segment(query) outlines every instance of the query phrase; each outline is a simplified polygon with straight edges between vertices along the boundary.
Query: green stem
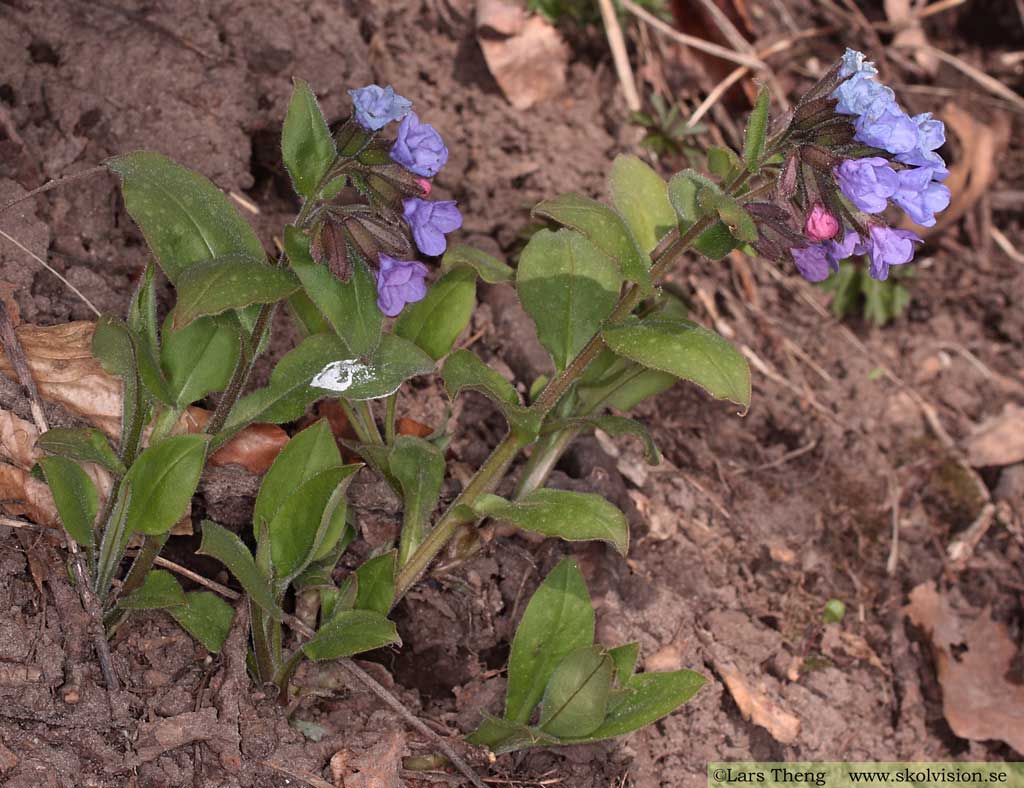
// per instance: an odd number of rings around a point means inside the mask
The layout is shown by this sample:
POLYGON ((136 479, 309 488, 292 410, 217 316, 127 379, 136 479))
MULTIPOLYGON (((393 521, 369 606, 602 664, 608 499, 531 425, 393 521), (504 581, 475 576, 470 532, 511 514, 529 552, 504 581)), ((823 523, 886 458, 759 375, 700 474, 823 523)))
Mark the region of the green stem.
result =
POLYGON ((516 487, 514 498, 518 500, 544 485, 548 477, 563 454, 571 443, 580 434, 581 428, 570 427, 544 437, 538 442, 525 465, 516 487))
POLYGON ((386 399, 385 430, 385 443, 390 446, 394 443, 396 436, 396 421, 397 399, 398 395, 396 391, 386 399))
POLYGON ((126 491, 120 485, 111 490, 111 497, 118 496, 117 500, 111 508, 111 512, 106 524, 100 546, 95 584, 95 592, 101 600, 105 600, 121 559, 126 541, 127 507, 131 493, 130 489, 126 491))
MULTIPOLYGON (((473 522, 477 519, 469 509, 479 496, 493 489, 522 447, 522 440, 510 432, 496 447, 409 560, 401 569, 396 579, 395 603, 401 599, 423 574, 434 559, 444 548, 463 524, 473 522)), ((542 417, 546 416, 604 348, 604 342, 601 333, 596 333, 561 374, 554 378, 531 406, 530 410, 542 417)), ((675 229, 665 237, 652 255, 654 262, 650 271, 652 281, 657 281, 693 241, 712 224, 711 218, 704 218, 691 225, 682 235, 675 229)), ((614 326, 630 315, 642 298, 642 288, 634 283, 621 298, 605 324, 614 326)), ((729 187, 736 188, 747 178, 742 174, 729 187)))
POLYGON ((364 444, 371 444, 382 442, 374 439, 374 431, 377 425, 373 425, 373 431, 365 421, 363 412, 354 408, 351 402, 340 397, 337 401, 353 429, 359 441, 364 444))
POLYGON ((384 445, 384 438, 382 437, 371 408, 370 402, 366 400, 362 400, 356 402, 356 407, 363 419, 372 443, 380 445, 384 445))

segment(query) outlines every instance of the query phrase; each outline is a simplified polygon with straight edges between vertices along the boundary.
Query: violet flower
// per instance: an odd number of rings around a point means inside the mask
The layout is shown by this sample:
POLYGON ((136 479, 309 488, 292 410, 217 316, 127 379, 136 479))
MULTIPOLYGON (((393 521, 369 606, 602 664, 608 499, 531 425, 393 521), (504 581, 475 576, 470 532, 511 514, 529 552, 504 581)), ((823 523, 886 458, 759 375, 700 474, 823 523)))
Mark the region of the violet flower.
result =
POLYGON ((887 201, 895 193, 899 186, 899 178, 886 159, 879 157, 865 157, 867 158, 845 160, 835 170, 836 178, 841 191, 857 208, 868 213, 880 213, 885 209, 887 201))
POLYGON ((439 133, 429 123, 421 123, 416 113, 410 112, 402 121, 398 130, 397 138, 390 152, 391 158, 414 174, 426 177, 433 177, 443 167, 448 158, 448 151, 439 133))
POLYGON ((914 223, 930 228, 936 223, 935 214, 944 210, 948 207, 950 200, 950 190, 945 186, 932 180, 934 171, 927 167, 919 167, 899 171, 898 176, 899 186, 892 198, 893 202, 903 209, 914 223))
POLYGON ((400 313, 406 304, 420 301, 425 297, 427 289, 425 280, 430 270, 422 263, 417 261, 401 261, 384 254, 379 255, 380 266, 377 277, 378 298, 377 305, 387 317, 395 317, 400 313))
POLYGON ((374 84, 365 87, 348 91, 353 101, 355 118, 360 125, 367 130, 376 131, 382 128, 390 122, 402 119, 410 112, 412 104, 409 100, 395 93, 391 85, 384 88, 374 84))
POLYGON ((424 254, 434 256, 443 254, 446 248, 445 234, 461 228, 463 220, 455 201, 438 201, 432 202, 418 198, 410 198, 403 201, 404 215, 410 227, 417 246, 424 254))
POLYGON ((896 229, 883 225, 871 225, 869 229, 870 238, 867 244, 870 257, 869 273, 872 278, 882 281, 887 280, 890 266, 895 265, 901 265, 910 262, 914 255, 914 242, 923 242, 913 231, 896 229))

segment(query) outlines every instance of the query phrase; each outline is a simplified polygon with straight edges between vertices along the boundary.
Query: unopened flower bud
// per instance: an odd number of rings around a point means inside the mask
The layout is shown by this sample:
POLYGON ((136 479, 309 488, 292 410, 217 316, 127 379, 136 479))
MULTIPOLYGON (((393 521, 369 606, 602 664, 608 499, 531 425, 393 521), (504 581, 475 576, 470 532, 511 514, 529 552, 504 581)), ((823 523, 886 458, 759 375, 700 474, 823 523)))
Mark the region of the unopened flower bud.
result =
POLYGON ((422 188, 422 197, 429 197, 432 191, 432 185, 431 181, 425 178, 417 178, 416 183, 422 188))
POLYGON ((838 232, 839 224, 835 216, 819 203, 815 203, 807 216, 804 228, 805 235, 813 241, 818 242, 832 239, 838 232))

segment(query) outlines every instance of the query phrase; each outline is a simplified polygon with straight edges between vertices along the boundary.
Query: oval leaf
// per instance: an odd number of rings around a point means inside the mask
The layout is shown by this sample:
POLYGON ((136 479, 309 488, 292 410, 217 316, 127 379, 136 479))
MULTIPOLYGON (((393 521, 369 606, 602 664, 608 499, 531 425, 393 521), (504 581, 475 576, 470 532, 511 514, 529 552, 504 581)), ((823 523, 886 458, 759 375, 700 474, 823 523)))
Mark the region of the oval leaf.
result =
POLYGON ((756 172, 764 152, 768 126, 768 118, 770 95, 767 86, 763 85, 760 90, 746 127, 743 156, 749 171, 756 172))
POLYGON ((179 583, 169 571, 157 569, 151 569, 146 575, 142 586, 130 594, 119 599, 118 604, 119 608, 128 609, 149 610, 170 608, 187 604, 187 598, 179 583))
POLYGON ((98 510, 98 494, 92 481, 82 468, 74 461, 58 456, 40 458, 39 463, 51 492, 62 523, 70 536, 80 545, 87 547, 93 545, 93 526, 98 510))
POLYGON ((202 541, 197 553, 201 555, 209 555, 224 564, 255 603, 275 620, 281 620, 282 613, 274 598, 269 580, 257 567, 251 553, 238 536, 215 522, 204 520, 202 527, 202 541))
POLYGON ((541 230, 535 234, 522 252, 517 273, 517 288, 521 302, 535 323, 540 341, 551 354, 558 370, 562 371, 590 339, 613 309, 618 299, 621 278, 613 261, 582 235, 572 230, 547 231, 541 230))
POLYGON ((462 390, 467 389, 476 391, 486 396, 500 408, 514 431, 524 437, 536 436, 539 431, 541 418, 521 404, 519 395, 510 383, 469 350, 457 350, 446 359, 441 371, 446 391, 450 399, 454 400, 462 390))
POLYGON ((394 550, 367 560, 356 571, 356 596, 354 608, 373 611, 386 616, 394 601, 396 564, 396 552, 394 550))
POLYGON ((199 317, 218 314, 233 309, 239 309, 255 304, 271 303, 286 298, 299 289, 300 284, 295 275, 285 269, 269 265, 259 259, 232 255, 193 265, 181 273, 176 283, 178 300, 174 312, 174 328, 181 329, 199 317))
POLYGON ((414 343, 434 359, 439 359, 450 351, 456 340, 469 323, 476 300, 476 273, 472 268, 458 267, 446 273, 430 287, 423 299, 406 307, 394 326, 394 333, 414 343))
POLYGON ((164 439, 144 450, 129 470, 124 479, 130 490, 130 498, 126 515, 128 533, 141 533, 155 535, 166 533, 185 513, 196 487, 204 462, 208 435, 183 435, 164 439))
POLYGON ((185 605, 168 608, 170 615, 191 635, 209 651, 214 653, 219 652, 230 630, 234 615, 234 610, 230 604, 212 592, 206 591, 187 592, 185 605))
POLYGON ((367 610, 348 610, 336 612, 328 623, 322 627, 312 639, 302 646, 303 650, 310 659, 321 661, 346 657, 392 644, 400 645, 401 641, 394 624, 380 613, 367 610))
POLYGON ((564 558, 540 585, 528 604, 514 636, 509 659, 505 718, 513 723, 526 724, 534 708, 541 699, 550 678, 564 657, 577 648, 592 645, 594 636, 594 613, 585 582, 575 562, 564 558))
POLYGON ((50 454, 62 456, 80 462, 91 462, 99 464, 116 475, 123 475, 126 470, 123 464, 111 447, 104 433, 95 428, 54 428, 40 435, 37 444, 42 450, 50 454))
POLYGON ((557 667, 545 691, 539 725, 544 732, 557 737, 584 737, 599 728, 604 720, 609 698, 614 661, 600 646, 584 646, 568 654, 557 667))
POLYGON ((411 342, 392 334, 384 334, 377 348, 369 357, 344 358, 334 361, 327 365, 315 376, 310 385, 324 396, 326 392, 332 392, 349 400, 365 400, 382 398, 394 393, 406 379, 431 372, 434 367, 434 361, 411 342))
POLYGON ((600 495, 552 489, 539 489, 514 502, 492 495, 481 496, 472 508, 477 514, 512 523, 525 530, 571 541, 599 540, 609 542, 621 555, 627 555, 629 539, 628 525, 622 512, 600 495))
POLYGON ((745 409, 749 407, 751 395, 751 381, 749 367, 744 357, 729 343, 714 332, 687 320, 663 318, 650 318, 642 321, 633 318, 620 325, 606 328, 602 333, 606 343, 615 352, 652 369, 656 369, 695 383, 717 398, 733 401, 745 409))
POLYGON ((618 155, 614 161, 609 178, 609 184, 612 201, 617 211, 626 221, 643 252, 649 254, 665 234, 675 228, 677 221, 668 198, 666 182, 652 168, 634 155, 618 155))
POLYGON ((196 263, 232 254, 240 254, 255 259, 263 259, 265 254, 258 238, 220 190, 206 178, 155 152, 140 151, 111 158, 106 165, 121 178, 126 209, 141 230, 165 274, 174 283, 185 269, 196 263))
POLYGON ((294 86, 282 132, 282 153, 283 161, 291 177, 294 188, 303 197, 312 197, 335 157, 335 147, 327 124, 314 93, 304 80, 293 78, 294 86))
POLYGON ((515 273, 513 269, 493 256, 475 248, 464 244, 456 244, 448 248, 441 261, 441 271, 446 272, 457 267, 465 266, 475 270, 480 279, 491 284, 510 282, 514 279, 515 273))
POLYGON ((442 452, 433 444, 424 439, 412 436, 398 436, 394 442, 388 459, 391 474, 400 484, 403 500, 403 520, 401 536, 399 564, 403 564, 418 546, 422 540, 425 526, 438 501, 445 473, 445 464, 442 452))
POLYGON ((170 315, 164 325, 162 345, 160 349, 161 363, 177 406, 181 408, 198 401, 210 393, 225 390, 240 359, 242 342, 239 323, 231 316, 209 317, 199 318, 180 330, 173 330, 170 315))
POLYGON ((353 267, 351 279, 344 283, 333 275, 327 266, 316 263, 309 254, 309 237, 293 226, 287 226, 285 232, 285 249, 293 270, 299 278, 305 293, 348 347, 351 355, 361 355, 373 351, 380 341, 383 316, 377 304, 377 289, 375 279, 360 256, 352 255, 353 267))
POLYGON ((617 213, 597 200, 577 194, 567 194, 542 202, 533 209, 533 215, 552 220, 581 234, 617 264, 622 275, 627 280, 639 283, 649 290, 651 286, 648 273, 651 263, 649 256, 639 245, 623 218, 617 213))

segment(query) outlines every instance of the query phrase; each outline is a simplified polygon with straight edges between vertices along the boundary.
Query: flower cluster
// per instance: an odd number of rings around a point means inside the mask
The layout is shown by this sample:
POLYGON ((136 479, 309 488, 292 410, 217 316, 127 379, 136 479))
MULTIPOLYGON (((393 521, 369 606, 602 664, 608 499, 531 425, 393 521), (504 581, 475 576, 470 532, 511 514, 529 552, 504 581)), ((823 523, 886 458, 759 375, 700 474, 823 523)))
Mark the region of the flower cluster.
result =
POLYGON ((838 269, 839 261, 853 255, 869 255, 869 276, 879 280, 887 279, 890 266, 909 263, 914 255, 914 244, 922 241, 913 231, 891 228, 878 217, 891 202, 901 208, 914 223, 927 227, 935 225, 935 215, 948 207, 950 190, 941 183, 950 174, 937 150, 945 141, 944 125, 927 113, 911 117, 899 106, 891 89, 876 80, 877 68, 861 53, 847 49, 837 72, 838 83, 829 97, 838 116, 845 116, 853 126, 852 142, 873 154, 843 158, 831 168, 834 182, 842 196, 860 215, 838 200, 833 203, 835 210, 816 203, 807 214, 803 236, 814 243, 795 246, 790 250, 799 272, 810 281, 821 281, 838 269), (837 213, 844 218, 841 241, 835 241, 841 230, 837 213))
MULTIPOLYGON (((462 217, 454 201, 428 201, 433 186, 430 181, 448 161, 448 150, 441 136, 432 125, 420 121, 409 100, 395 93, 391 86, 370 85, 349 92, 353 102, 353 116, 359 127, 372 135, 393 121, 400 121, 395 141, 387 151, 393 169, 399 165, 391 180, 398 182, 395 210, 401 211, 392 218, 388 200, 372 199, 370 207, 327 210, 313 235, 312 248, 314 256, 329 261, 338 276, 346 278, 350 269, 347 257, 346 235, 363 251, 374 250, 379 309, 389 317, 397 316, 407 304, 421 300, 426 295, 426 278, 430 270, 420 261, 403 259, 411 250, 408 240, 409 233, 421 253, 430 256, 442 255, 447 247, 446 235, 462 226, 462 217), (395 237, 395 223, 405 226, 405 242, 395 237)), ((366 183, 364 191, 373 191, 373 184, 366 183)))

